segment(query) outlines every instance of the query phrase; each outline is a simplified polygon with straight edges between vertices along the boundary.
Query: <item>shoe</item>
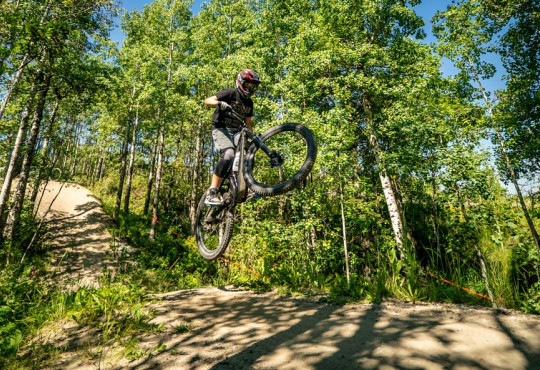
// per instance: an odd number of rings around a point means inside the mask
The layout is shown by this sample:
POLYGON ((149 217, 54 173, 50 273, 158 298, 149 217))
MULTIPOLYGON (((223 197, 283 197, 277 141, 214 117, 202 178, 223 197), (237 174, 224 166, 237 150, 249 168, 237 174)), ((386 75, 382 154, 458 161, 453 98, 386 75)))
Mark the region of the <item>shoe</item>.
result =
POLYGON ((207 193, 207 195, 204 203, 209 206, 219 206, 223 204, 223 201, 221 196, 216 188, 210 188, 207 193))

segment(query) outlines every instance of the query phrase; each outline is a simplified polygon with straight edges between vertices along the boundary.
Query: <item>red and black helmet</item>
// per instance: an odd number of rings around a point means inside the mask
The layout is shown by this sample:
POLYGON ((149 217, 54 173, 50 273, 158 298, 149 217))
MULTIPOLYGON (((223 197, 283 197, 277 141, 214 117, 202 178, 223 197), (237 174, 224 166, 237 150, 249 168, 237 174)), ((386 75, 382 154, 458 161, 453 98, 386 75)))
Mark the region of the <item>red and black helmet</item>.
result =
POLYGON ((257 86, 261 83, 261 81, 257 73, 250 69, 244 69, 237 75, 236 85, 242 95, 248 97, 252 95, 255 91, 257 86), (252 86, 245 86, 246 83, 252 84, 252 86))

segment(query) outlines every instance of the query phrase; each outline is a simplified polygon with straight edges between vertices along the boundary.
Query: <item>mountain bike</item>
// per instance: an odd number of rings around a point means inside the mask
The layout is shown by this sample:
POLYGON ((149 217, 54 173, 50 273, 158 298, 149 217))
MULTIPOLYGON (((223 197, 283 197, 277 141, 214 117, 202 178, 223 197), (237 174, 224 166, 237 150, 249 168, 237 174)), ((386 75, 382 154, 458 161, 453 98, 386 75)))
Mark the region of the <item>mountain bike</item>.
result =
POLYGON ((232 111, 233 116, 243 124, 240 128, 238 144, 235 149, 235 156, 232 167, 218 190, 223 199, 223 204, 219 206, 210 206, 205 204, 206 192, 201 196, 196 215, 195 235, 199 251, 203 257, 209 260, 213 260, 221 256, 225 251, 232 237, 236 205, 258 196, 276 196, 287 192, 299 186, 307 177, 315 162, 317 154, 317 146, 313 132, 308 128, 300 124, 286 123, 272 127, 260 136, 253 134, 238 115, 232 111))

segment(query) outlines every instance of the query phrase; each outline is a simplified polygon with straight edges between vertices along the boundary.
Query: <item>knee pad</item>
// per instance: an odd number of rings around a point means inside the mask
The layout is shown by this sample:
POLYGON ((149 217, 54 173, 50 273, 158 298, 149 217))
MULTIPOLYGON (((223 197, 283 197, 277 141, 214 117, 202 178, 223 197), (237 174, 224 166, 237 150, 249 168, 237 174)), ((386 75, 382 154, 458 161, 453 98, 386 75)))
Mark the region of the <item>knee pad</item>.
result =
POLYGON ((235 152, 233 148, 228 148, 221 151, 221 159, 227 160, 227 161, 235 159, 234 158, 235 152))
POLYGON ((217 164, 215 169, 214 174, 222 178, 226 177, 229 171, 232 166, 234 158, 234 151, 232 148, 228 148, 221 151, 221 156, 217 164))

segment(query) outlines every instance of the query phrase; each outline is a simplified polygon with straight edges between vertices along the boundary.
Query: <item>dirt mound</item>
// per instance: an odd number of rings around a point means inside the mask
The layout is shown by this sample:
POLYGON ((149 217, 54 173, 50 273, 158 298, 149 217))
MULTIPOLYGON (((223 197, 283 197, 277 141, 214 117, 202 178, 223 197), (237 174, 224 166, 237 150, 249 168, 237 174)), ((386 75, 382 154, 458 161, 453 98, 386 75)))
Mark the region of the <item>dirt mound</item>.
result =
MULTIPOLYGON (((158 302, 151 306, 157 313, 153 322, 164 325, 164 332, 140 337, 143 352, 155 354, 134 361, 120 360, 112 355, 100 363, 108 368, 157 369, 395 369, 532 369, 540 368, 540 317, 503 310, 444 304, 417 304, 394 302, 386 302, 380 305, 370 304, 340 306, 270 293, 262 294, 226 288, 209 287, 169 293, 157 296, 158 302), (155 348, 161 348, 161 352, 155 353, 155 348)), ((69 360, 62 363, 61 368, 93 368, 96 364, 76 356, 68 356, 69 360)))

